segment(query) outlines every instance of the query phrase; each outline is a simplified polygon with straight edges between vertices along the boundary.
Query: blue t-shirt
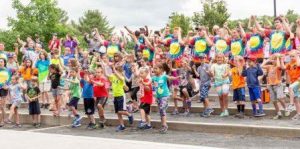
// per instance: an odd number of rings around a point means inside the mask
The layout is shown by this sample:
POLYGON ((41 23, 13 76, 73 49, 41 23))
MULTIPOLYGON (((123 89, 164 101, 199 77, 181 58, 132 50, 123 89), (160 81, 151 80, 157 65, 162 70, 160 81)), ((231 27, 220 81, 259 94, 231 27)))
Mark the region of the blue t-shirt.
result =
POLYGON ((82 96, 84 99, 88 98, 92 98, 94 97, 93 88, 93 84, 86 81, 82 79, 81 79, 80 83, 81 83, 83 87, 82 92, 82 96))
POLYGON ((76 57, 72 54, 69 54, 67 55, 62 56, 63 62, 64 60, 64 65, 67 66, 68 64, 69 59, 74 58, 76 57))
POLYGON ((242 76, 246 77, 247 85, 249 88, 258 87, 260 86, 259 82, 258 77, 263 75, 263 71, 259 65, 258 65, 254 67, 250 67, 246 69, 243 69, 242 76))
POLYGON ((167 82, 168 82, 168 80, 167 75, 163 74, 165 75, 157 76, 152 77, 152 81, 154 85, 156 93, 156 98, 168 97, 170 94, 167 82))
POLYGON ((125 77, 128 79, 130 79, 132 75, 131 66, 131 64, 127 63, 126 62, 123 66, 124 71, 125 73, 125 77))

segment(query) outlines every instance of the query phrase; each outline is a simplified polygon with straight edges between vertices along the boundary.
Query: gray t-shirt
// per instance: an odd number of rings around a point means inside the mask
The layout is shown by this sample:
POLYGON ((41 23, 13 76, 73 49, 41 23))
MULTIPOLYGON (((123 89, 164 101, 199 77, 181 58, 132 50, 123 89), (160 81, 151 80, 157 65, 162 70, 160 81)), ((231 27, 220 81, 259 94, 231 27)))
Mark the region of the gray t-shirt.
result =
POLYGON ((205 63, 203 64, 201 64, 197 69, 197 71, 200 77, 200 86, 203 85, 210 85, 211 79, 211 78, 207 72, 208 71, 210 70, 210 65, 205 63))

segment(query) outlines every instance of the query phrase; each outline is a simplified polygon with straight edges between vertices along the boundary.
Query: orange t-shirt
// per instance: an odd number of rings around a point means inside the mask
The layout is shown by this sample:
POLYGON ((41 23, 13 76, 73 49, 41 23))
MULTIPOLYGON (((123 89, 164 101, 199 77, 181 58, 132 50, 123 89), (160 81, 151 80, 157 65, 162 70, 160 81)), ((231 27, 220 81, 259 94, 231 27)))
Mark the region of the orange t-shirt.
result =
POLYGON ((232 89, 236 89, 245 87, 246 86, 245 79, 239 72, 239 71, 238 67, 235 67, 231 69, 232 77, 232 89))
POLYGON ((21 67, 19 70, 19 72, 22 76, 24 80, 31 80, 32 76, 33 76, 38 74, 38 70, 34 68, 29 68, 21 67))
POLYGON ((281 77, 282 71, 282 69, 277 67, 271 66, 271 65, 267 67, 267 73, 268 71, 267 77, 267 81, 268 85, 277 85, 281 83, 282 75, 281 77))
POLYGON ((300 66, 297 66, 296 62, 291 62, 287 64, 286 65, 286 69, 288 77, 289 75, 290 83, 291 83, 295 82, 300 76, 300 66))

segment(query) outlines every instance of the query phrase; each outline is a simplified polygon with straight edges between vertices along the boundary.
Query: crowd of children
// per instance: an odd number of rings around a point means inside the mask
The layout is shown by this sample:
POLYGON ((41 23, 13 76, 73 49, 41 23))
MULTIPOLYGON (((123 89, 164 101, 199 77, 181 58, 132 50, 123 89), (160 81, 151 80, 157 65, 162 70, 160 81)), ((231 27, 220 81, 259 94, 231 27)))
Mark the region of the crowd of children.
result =
POLYGON ((174 110, 171 115, 178 115, 180 111, 177 103, 182 100, 185 117, 191 114, 192 98, 199 96, 199 101, 203 103, 204 109, 201 113, 201 117, 209 117, 214 111, 208 99, 211 88, 215 89, 218 95, 221 112, 220 117, 226 117, 230 115, 228 108, 229 96, 232 88, 233 99, 238 107, 236 117, 243 118, 245 114, 246 91, 248 90, 253 112, 253 116, 258 117, 264 116, 262 93, 262 84, 266 84, 276 111, 274 119, 279 119, 285 116, 289 116, 291 111, 296 110, 297 114, 291 119, 296 120, 300 119, 300 104, 298 100, 300 93, 300 63, 299 59, 300 19, 296 21, 297 26, 296 33, 292 32, 286 18, 277 16, 274 21, 274 31, 267 25, 263 26, 257 21, 255 16, 251 16, 246 34, 241 23, 237 28, 229 29, 226 24, 222 27, 214 26, 211 33, 203 26, 198 26, 185 37, 182 37, 181 29, 177 27, 171 29, 168 25, 162 31, 149 32, 147 27, 132 32, 127 26, 125 28, 135 44, 134 49, 125 49, 127 42, 123 32, 121 38, 113 34, 110 39, 106 40, 103 35, 99 33, 97 29, 93 29, 91 34, 84 35, 89 48, 85 50, 81 48, 77 39, 68 34, 65 38, 59 39, 57 34, 53 34, 53 38, 49 42, 47 51, 41 42, 29 37, 24 41, 18 38, 15 47, 15 53, 5 51, 4 43, 0 41, 0 104, 1 118, 0 125, 15 123, 14 127, 21 127, 18 111, 22 102, 28 102, 29 113, 32 117, 34 127, 41 127, 41 107, 53 111, 53 116, 60 116, 63 111, 68 109, 74 117, 71 125, 75 128, 81 126, 82 116, 78 110, 78 103, 83 100, 84 110, 89 120, 88 129, 104 128, 106 122, 104 109, 108 102, 112 101, 119 124, 115 131, 125 131, 123 116, 128 117, 129 125, 134 123, 133 113, 139 111, 141 116, 141 120, 137 127, 141 129, 151 129, 151 105, 156 102, 161 120, 161 133, 166 133, 168 129, 167 118, 167 109, 170 101, 174 101, 174 110), (5 119, 5 104, 9 105, 10 113, 5 119), (21 66, 17 59, 19 51, 23 54, 21 66), (95 111, 98 112, 99 120, 98 125, 95 119, 95 111), (287 95, 289 99, 289 104, 284 100, 287 95), (51 97, 48 92, 52 92, 53 102, 51 97), (284 109, 284 114, 280 111, 284 109))

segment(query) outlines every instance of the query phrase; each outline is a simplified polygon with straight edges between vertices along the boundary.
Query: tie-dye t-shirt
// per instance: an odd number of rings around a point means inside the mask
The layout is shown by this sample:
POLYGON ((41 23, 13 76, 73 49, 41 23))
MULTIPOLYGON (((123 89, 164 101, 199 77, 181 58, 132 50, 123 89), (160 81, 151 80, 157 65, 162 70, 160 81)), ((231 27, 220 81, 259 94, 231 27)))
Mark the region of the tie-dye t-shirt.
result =
POLYGON ((5 68, 0 68, 0 90, 4 85, 8 85, 10 83, 11 77, 11 73, 9 69, 5 68))
POLYGON ((265 33, 266 36, 270 38, 270 52, 271 54, 278 53, 285 53, 287 51, 286 47, 286 43, 289 37, 289 35, 283 31, 270 30, 266 30, 265 33))
POLYGON ((246 38, 248 42, 249 46, 249 55, 257 58, 263 58, 264 56, 264 44, 263 37, 259 34, 246 34, 246 38))
POLYGON ((50 61, 48 60, 38 60, 36 64, 35 65, 35 66, 38 70, 38 79, 40 83, 46 81, 47 78, 49 73, 49 69, 50 61))
POLYGON ((105 48, 106 46, 107 52, 106 50, 107 56, 110 58, 108 59, 113 59, 114 54, 120 52, 121 50, 121 45, 119 44, 112 44, 111 42, 105 41, 104 44, 105 48))
POLYGON ((195 57, 199 57, 200 54, 205 53, 203 54, 208 54, 211 48, 211 46, 209 46, 205 38, 201 37, 197 37, 193 38, 190 42, 190 45, 192 49, 192 55, 195 57))
POLYGON ((180 59, 183 55, 184 54, 184 50, 185 46, 180 44, 177 38, 174 38, 167 41, 167 42, 169 46, 169 56, 172 60, 176 60, 180 59))
POLYGON ((231 39, 230 48, 230 49, 232 56, 244 56, 245 54, 245 41, 244 41, 241 39, 231 39))
POLYGON ((229 45, 230 43, 230 41, 220 37, 214 37, 214 38, 213 42, 214 40, 215 49, 215 53, 222 53, 226 55, 229 53, 230 49, 229 45))

